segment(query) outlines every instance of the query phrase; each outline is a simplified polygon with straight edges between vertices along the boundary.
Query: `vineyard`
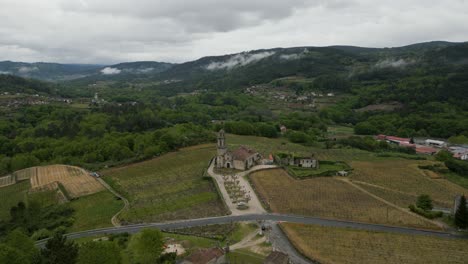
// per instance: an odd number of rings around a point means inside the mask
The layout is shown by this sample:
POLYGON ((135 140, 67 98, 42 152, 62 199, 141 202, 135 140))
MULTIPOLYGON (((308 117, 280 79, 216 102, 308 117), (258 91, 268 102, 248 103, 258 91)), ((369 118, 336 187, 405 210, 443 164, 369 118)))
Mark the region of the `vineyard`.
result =
POLYGON ((388 205, 359 190, 347 183, 334 178, 315 178, 303 180, 297 180, 291 177, 282 169, 275 170, 259 171, 251 174, 252 181, 263 202, 268 205, 273 212, 291 214, 296 214, 328 218, 383 224, 416 227, 422 228, 437 229, 438 227, 431 223, 397 208, 388 205))
POLYGON ((282 224, 283 229, 294 245, 305 255, 322 263, 367 263, 371 264, 390 263, 412 263, 416 264, 421 263, 433 264, 444 263, 465 263, 468 258, 468 252, 465 240, 439 238, 426 236, 408 235, 389 233, 374 232, 340 228, 323 227, 312 225, 291 224, 282 224))
POLYGON ((355 161, 350 164, 354 169, 353 174, 350 176, 353 181, 358 181, 363 182, 381 187, 380 189, 363 186, 365 188, 379 196, 383 196, 391 201, 399 198, 401 192, 403 195, 415 197, 422 194, 428 194, 441 206, 448 208, 452 206, 454 197, 458 194, 466 193, 467 190, 443 178, 434 178, 427 175, 424 171, 416 167, 421 164, 428 164, 428 161, 400 160, 392 159, 388 160, 369 162, 355 161), (393 195, 382 189, 394 190, 393 195))
POLYGON ((156 221, 176 219, 185 219, 221 215, 225 215, 226 211, 212 180, 203 178, 203 174, 215 152, 214 145, 203 145, 182 149, 151 160, 126 166, 102 171, 103 178, 115 189, 127 197, 130 202, 130 208, 122 213, 120 217, 123 222, 129 222, 156 221))

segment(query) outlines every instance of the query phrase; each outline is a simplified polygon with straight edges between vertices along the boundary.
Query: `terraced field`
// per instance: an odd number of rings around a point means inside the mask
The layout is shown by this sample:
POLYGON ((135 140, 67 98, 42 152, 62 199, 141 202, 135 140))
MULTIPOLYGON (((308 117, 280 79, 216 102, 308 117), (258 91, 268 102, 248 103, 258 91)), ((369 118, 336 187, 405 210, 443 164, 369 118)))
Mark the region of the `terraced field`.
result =
POLYGON ((389 233, 374 232, 350 229, 325 227, 311 225, 291 224, 282 224, 283 229, 296 247, 305 255, 322 263, 360 263, 364 264, 397 263, 413 264, 425 263, 429 264, 452 263, 466 263, 468 256, 468 251, 466 248, 466 240, 448 239, 423 236, 408 235, 389 233))
POLYGON ((11 176, 13 175, 9 175, 1 177, 0 178, 0 187, 2 187, 14 184, 16 183, 14 179, 15 178, 11 176))
POLYGON ((91 176, 83 169, 77 167, 62 165, 49 165, 51 166, 34 167, 24 170, 23 174, 28 174, 30 178, 32 188, 35 188, 55 182, 58 182, 64 186, 68 195, 72 198, 74 198, 91 194, 104 190, 104 188, 96 179, 91 176))
POLYGON ((251 174, 251 178, 257 192, 262 200, 270 207, 273 212, 291 214, 296 214, 354 221, 423 228, 438 229, 438 227, 431 222, 420 217, 386 204, 361 191, 347 183, 334 178, 317 178, 302 180, 298 180, 291 177, 282 169, 259 171, 251 174))
POLYGON ((123 223, 128 222, 158 221, 174 219, 186 219, 227 214, 224 205, 216 190, 212 178, 204 179, 203 174, 210 160, 216 154, 213 144, 192 147, 173 152, 151 160, 126 166, 102 171, 103 178, 114 188, 130 200, 130 209, 122 213, 120 217, 123 223))

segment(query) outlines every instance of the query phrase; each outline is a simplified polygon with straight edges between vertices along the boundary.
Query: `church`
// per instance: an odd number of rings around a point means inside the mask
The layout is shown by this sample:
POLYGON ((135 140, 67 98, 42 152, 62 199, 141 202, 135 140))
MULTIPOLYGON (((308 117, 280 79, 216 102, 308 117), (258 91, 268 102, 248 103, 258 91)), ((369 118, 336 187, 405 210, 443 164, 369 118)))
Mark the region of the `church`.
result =
POLYGON ((239 170, 247 170, 259 163, 262 157, 259 153, 245 146, 242 146, 237 149, 233 151, 228 150, 226 146, 225 132, 222 128, 218 133, 217 142, 217 156, 215 160, 215 164, 217 168, 233 168, 239 170))

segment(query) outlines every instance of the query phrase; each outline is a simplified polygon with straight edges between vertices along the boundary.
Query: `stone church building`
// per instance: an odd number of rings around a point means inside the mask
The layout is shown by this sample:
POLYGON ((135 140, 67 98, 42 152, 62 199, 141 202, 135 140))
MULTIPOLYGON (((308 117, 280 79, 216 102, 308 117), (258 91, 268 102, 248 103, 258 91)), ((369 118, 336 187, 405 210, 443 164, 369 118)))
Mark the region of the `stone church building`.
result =
POLYGON ((240 170, 247 170, 257 164, 261 159, 261 155, 257 152, 245 146, 242 146, 237 149, 233 151, 228 150, 226 144, 225 133, 222 129, 218 132, 217 143, 217 156, 215 160, 215 164, 217 168, 232 168, 240 170))

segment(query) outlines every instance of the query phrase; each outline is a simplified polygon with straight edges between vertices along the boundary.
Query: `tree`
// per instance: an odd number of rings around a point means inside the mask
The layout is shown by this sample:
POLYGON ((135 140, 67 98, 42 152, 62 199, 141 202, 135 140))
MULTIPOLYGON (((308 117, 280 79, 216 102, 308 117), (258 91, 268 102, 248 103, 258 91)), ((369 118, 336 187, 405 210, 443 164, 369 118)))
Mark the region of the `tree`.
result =
POLYGON ((6 244, 11 247, 18 250, 24 254, 27 258, 31 260, 38 257, 39 251, 35 246, 34 243, 28 236, 18 229, 16 229, 8 234, 6 241, 6 244))
POLYGON ((121 263, 122 259, 120 249, 115 242, 108 242, 105 241, 101 242, 88 242, 80 246, 79 251, 78 260, 77 264, 117 264, 121 263))
POLYGON ((150 264, 154 263, 158 260, 160 256, 163 251, 163 246, 164 246, 162 233, 156 229, 144 229, 139 233, 133 236, 129 244, 129 249, 132 253, 134 262, 144 264, 150 264))
POLYGON ((466 198, 463 194, 460 199, 460 201, 457 210, 455 214, 455 225, 460 228, 464 229, 468 228, 468 214, 466 198))
POLYGON ((449 160, 453 158, 453 154, 446 150, 442 150, 438 152, 435 156, 436 160, 444 162, 449 160))
POLYGON ((17 264, 26 264, 31 263, 31 262, 25 254, 16 249, 4 244, 0 244, 0 263, 17 264))
POLYGON ((60 233, 56 233, 52 238, 48 240, 46 244, 44 249, 42 249, 41 254, 45 259, 45 263, 50 264, 75 264, 78 256, 78 247, 71 241, 67 241, 67 238, 60 233))
POLYGON ((424 194, 419 196, 418 197, 417 201, 416 206, 426 211, 429 211, 433 209, 432 199, 431 199, 429 195, 424 194))

